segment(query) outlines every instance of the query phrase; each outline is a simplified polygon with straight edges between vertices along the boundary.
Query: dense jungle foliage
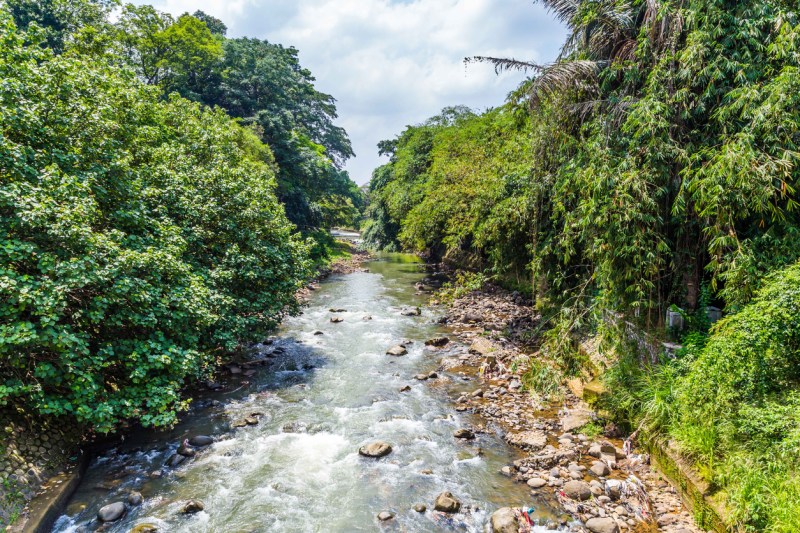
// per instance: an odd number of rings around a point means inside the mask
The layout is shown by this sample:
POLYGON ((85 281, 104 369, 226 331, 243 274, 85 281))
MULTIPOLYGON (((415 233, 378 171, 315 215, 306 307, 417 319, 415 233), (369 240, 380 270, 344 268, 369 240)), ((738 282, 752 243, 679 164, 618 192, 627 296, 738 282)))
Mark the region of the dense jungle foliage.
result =
POLYGON ((315 91, 311 74, 298 65, 296 50, 256 40, 223 38, 224 24, 202 13, 173 19, 148 7, 125 6, 115 22, 108 17, 114 2, 9 0, 0 7, 0 405, 34 414, 70 417, 104 433, 129 420, 148 426, 170 425, 187 402, 180 392, 190 381, 207 377, 222 357, 246 343, 263 339, 286 313, 297 311, 296 292, 310 274, 314 260, 323 257, 325 241, 305 238, 328 224, 352 224, 359 211, 360 192, 339 167, 352 153, 346 133, 332 124, 336 114, 333 98, 315 91))
POLYGON ((370 186, 365 238, 376 248, 412 250, 486 272, 502 282, 530 291, 542 316, 544 348, 565 362, 579 337, 600 332, 611 342, 621 340, 614 325, 625 319, 660 339, 672 334, 664 327, 667 310, 681 308, 692 331, 676 363, 642 369, 638 357, 632 371, 625 356, 609 375, 619 396, 613 404, 631 423, 649 419, 650 435, 673 439, 731 504, 733 526, 749 530, 792 531, 800 521, 798 421, 796 417, 799 372, 797 260, 800 256, 800 218, 797 189, 800 134, 800 14, 794 1, 542 0, 569 30, 560 58, 548 65, 484 56, 469 59, 532 73, 501 107, 479 114, 455 107, 378 145, 391 161, 375 171, 370 186), (708 334, 707 305, 722 307, 729 316, 708 334))

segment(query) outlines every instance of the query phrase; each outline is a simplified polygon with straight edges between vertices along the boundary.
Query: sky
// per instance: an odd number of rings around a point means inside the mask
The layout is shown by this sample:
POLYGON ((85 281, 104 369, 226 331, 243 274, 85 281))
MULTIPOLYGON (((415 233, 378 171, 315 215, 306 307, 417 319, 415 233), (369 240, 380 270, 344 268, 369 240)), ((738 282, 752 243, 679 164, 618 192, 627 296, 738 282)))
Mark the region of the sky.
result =
POLYGON ((339 117, 337 124, 345 128, 350 136, 356 155, 345 167, 359 185, 368 182, 373 169, 386 161, 377 155, 378 141, 394 138, 408 125, 421 123, 447 106, 464 105, 479 110, 502 105, 506 97, 525 77, 523 73, 514 72, 497 75, 489 64, 463 64, 464 57, 476 55, 507 57, 544 63, 554 60, 564 39, 565 30, 543 7, 526 0, 139 0, 174 15, 201 10, 222 20, 228 27, 228 37, 255 37, 298 48, 301 64, 315 75, 317 89, 336 97, 339 117))

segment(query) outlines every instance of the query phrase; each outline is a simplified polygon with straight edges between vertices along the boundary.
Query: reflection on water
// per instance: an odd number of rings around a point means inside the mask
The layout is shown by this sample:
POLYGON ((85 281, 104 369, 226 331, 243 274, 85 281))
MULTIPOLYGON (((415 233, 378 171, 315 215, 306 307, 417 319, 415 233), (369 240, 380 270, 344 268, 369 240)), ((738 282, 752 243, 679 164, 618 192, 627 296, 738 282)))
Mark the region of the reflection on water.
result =
POLYGON ((105 530, 124 533, 139 525, 150 524, 162 531, 195 532, 354 531, 483 531, 494 508, 510 505, 536 505, 526 488, 498 474, 501 467, 513 460, 513 452, 495 437, 484 435, 469 443, 457 442, 452 432, 470 421, 454 414, 445 393, 413 379, 414 374, 435 369, 442 354, 425 349, 424 340, 441 332, 430 309, 415 317, 400 316, 404 306, 424 305, 425 297, 415 293, 413 286, 425 276, 415 258, 392 254, 368 265, 370 272, 335 277, 322 284, 302 316, 287 319, 273 344, 258 347, 268 364, 229 378, 225 392, 197 397, 193 411, 178 427, 168 432, 137 435, 95 460, 55 531, 92 531, 100 525, 93 519, 101 506, 126 499, 129 491, 141 491, 145 501, 105 530), (213 435, 218 441, 175 469, 162 467, 185 438, 200 434, 213 435), (447 489, 461 500, 467 512, 450 517, 430 511, 437 495, 447 489), (390 443, 395 451, 383 460, 367 460, 356 453, 361 445, 379 439, 390 443), (413 341, 404 357, 387 357, 385 350, 408 338, 413 341), (188 499, 202 500, 205 510, 190 516, 179 512, 188 499), (259 424, 231 430, 231 423, 254 415, 259 424), (386 509, 397 516, 383 524, 375 516, 386 509), (429 508, 424 514, 412 510, 419 503, 429 508), (329 321, 333 315, 345 319, 337 325, 329 321), (330 308, 346 310, 331 314, 330 308), (399 392, 408 384, 412 390, 399 392))

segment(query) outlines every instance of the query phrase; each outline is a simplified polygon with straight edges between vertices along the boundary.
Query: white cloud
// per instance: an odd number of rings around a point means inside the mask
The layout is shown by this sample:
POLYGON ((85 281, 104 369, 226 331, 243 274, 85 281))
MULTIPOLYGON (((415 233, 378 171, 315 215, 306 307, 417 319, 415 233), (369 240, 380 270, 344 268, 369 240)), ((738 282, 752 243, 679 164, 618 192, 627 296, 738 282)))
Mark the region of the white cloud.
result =
POLYGON ((564 31, 544 9, 527 0, 158 0, 152 4, 175 15, 200 9, 222 20, 229 26, 229 37, 250 36, 298 48, 302 64, 316 75, 318 89, 333 95, 338 100, 339 122, 350 134, 358 157, 347 164, 352 176, 359 184, 368 181, 372 169, 381 163, 377 155, 376 142, 395 136, 407 125, 421 122, 446 106, 465 105, 480 109, 500 105, 508 94, 522 79, 522 74, 508 73, 497 77, 489 65, 463 65, 464 56, 493 55, 545 62, 554 58, 563 39, 564 31))

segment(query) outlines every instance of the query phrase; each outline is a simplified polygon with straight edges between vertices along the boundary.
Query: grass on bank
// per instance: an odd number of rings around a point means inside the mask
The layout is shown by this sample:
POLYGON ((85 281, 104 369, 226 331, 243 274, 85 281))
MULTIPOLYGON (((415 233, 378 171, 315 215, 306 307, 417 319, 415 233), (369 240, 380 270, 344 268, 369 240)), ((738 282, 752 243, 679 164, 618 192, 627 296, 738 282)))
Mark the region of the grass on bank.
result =
POLYGON ((610 392, 603 405, 620 420, 643 428, 642 435, 655 439, 670 440, 694 465, 699 473, 725 500, 729 513, 729 528, 739 531, 796 532, 800 522, 800 262, 771 276, 751 303, 714 326, 708 336, 689 335, 676 358, 651 367, 642 367, 633 349, 620 345, 616 347, 623 356, 605 376, 606 387, 610 392))

